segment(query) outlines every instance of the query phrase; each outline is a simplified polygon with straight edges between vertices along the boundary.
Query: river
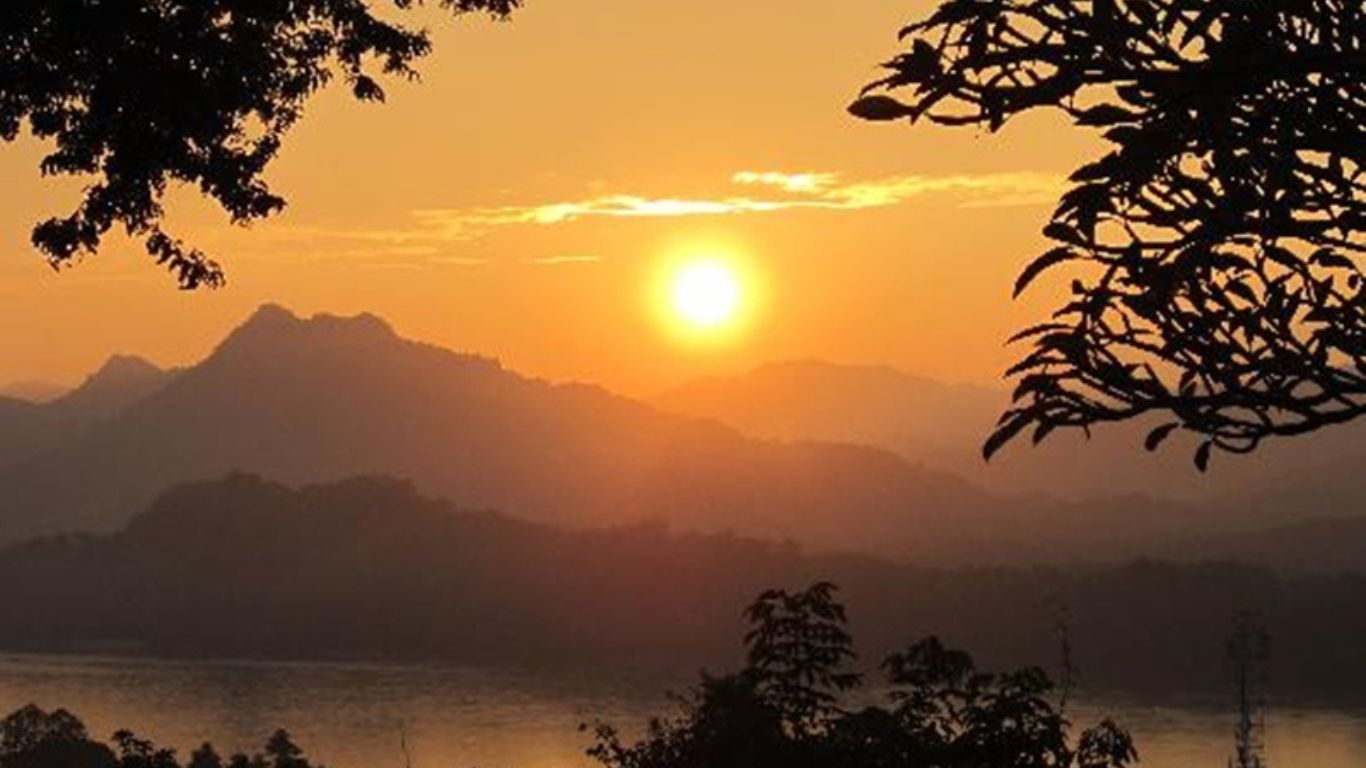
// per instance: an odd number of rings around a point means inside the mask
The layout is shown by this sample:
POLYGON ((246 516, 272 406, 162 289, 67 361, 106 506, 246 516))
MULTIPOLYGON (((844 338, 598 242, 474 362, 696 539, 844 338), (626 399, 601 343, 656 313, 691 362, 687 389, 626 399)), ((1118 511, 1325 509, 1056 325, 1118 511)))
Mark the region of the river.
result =
MULTIPOLYGON (((121 727, 184 753, 209 740, 222 752, 257 749, 277 726, 286 727, 314 761, 335 768, 438 768, 581 768, 592 764, 582 755, 591 738, 577 726, 600 718, 631 730, 653 713, 667 712, 666 683, 582 673, 537 674, 407 666, 234 662, 191 662, 95 657, 0 655, 0 708, 7 712, 32 701, 47 709, 63 707, 83 718, 94 737, 105 738, 121 727)), ((1158 707, 1119 699, 1084 699, 1070 711, 1079 723, 1109 715, 1132 730, 1144 765, 1160 768, 1224 768, 1230 750, 1233 714, 1218 702, 1186 702, 1158 707)), ((1366 764, 1366 710, 1272 706, 1267 717, 1266 740, 1268 763, 1275 768, 1359 768, 1366 764)))

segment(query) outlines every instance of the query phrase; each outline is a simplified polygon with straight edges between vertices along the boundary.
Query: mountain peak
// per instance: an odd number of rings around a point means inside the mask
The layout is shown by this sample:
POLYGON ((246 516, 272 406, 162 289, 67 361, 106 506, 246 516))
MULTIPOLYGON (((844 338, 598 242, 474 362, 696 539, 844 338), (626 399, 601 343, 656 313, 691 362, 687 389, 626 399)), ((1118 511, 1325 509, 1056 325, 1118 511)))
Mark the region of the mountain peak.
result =
POLYGON ((89 376, 83 386, 89 386, 117 382, 138 381, 161 376, 165 371, 141 356, 126 354, 114 354, 94 373, 89 376))
POLYGON ((243 350, 286 350, 300 345, 313 346, 322 340, 349 345, 396 341, 400 339, 387 322, 374 314, 364 313, 352 316, 344 316, 320 313, 309 317, 301 316, 278 304, 268 303, 261 306, 220 344, 216 356, 243 350))
POLYGON ((366 312, 350 316, 320 313, 307 317, 302 316, 279 304, 267 303, 260 306, 236 331, 234 335, 244 332, 261 331, 283 331, 307 329, 323 329, 342 330, 394 336, 393 328, 382 318, 372 313, 366 312))
POLYGON ((87 377, 81 385, 53 400, 49 405, 67 419, 73 419, 77 422, 87 422, 111 417, 161 388, 179 372, 172 370, 165 370, 139 356, 127 354, 114 354, 101 367, 87 377))
POLYGON ((256 309, 252 314, 238 329, 239 331, 249 328, 279 328, 288 327, 302 321, 300 317, 287 308, 277 303, 265 303, 256 309))
POLYGON ((368 312, 363 312, 356 315, 347 316, 322 313, 313 316, 304 322, 308 325, 345 329, 355 332, 397 338, 397 334, 386 320, 375 314, 368 312))
POLYGON ((111 398, 121 403, 137 397, 160 385, 169 376, 168 372, 139 356, 128 354, 115 354, 108 358, 102 366, 87 377, 81 385, 60 398, 64 403, 88 402, 97 400, 102 402, 111 398))

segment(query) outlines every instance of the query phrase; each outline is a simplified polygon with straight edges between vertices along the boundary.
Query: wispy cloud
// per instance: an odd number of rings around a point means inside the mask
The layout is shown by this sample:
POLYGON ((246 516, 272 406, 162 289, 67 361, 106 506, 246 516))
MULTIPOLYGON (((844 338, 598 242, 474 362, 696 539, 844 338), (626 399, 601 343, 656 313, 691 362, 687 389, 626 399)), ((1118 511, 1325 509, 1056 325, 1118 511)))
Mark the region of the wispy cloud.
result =
POLYGON ((479 257, 473 257, 453 255, 441 255, 427 258, 426 262, 434 264, 453 266, 483 266, 490 263, 490 259, 479 257))
POLYGON ((1053 201, 1062 188, 1062 177, 1034 172, 997 173, 974 175, 902 175, 863 181, 843 181, 838 174, 807 173, 793 174, 744 171, 734 175, 732 181, 738 184, 770 186, 789 192, 806 194, 806 198, 785 201, 788 207, 809 207, 852 210, 892 206, 929 194, 948 194, 958 196, 963 207, 982 207, 1000 205, 1028 205, 1053 201))
POLYGON ((732 181, 737 184, 774 186, 789 192, 816 193, 835 184, 838 180, 838 174, 830 173, 788 173, 768 171, 763 172, 751 171, 741 171, 733 175, 732 181))
POLYGON ((855 210, 894 206, 922 196, 936 194, 956 196, 963 207, 984 207, 1039 204, 1056 199, 1061 187, 1061 177, 1031 172, 941 176, 907 175, 860 181, 846 181, 834 173, 793 173, 742 171, 731 176, 733 186, 767 189, 780 194, 764 195, 728 195, 713 197, 649 197, 632 194, 608 194, 578 200, 484 208, 430 209, 415 212, 416 217, 433 231, 444 232, 452 237, 509 225, 553 225, 593 218, 654 218, 751 214, 807 209, 828 210, 855 210))
POLYGON ((565 223, 593 217, 637 218, 652 218, 730 214, 746 212, 767 212, 789 207, 787 202, 757 200, 741 197, 732 197, 715 199, 651 198, 625 194, 615 194, 568 202, 558 202, 533 205, 466 209, 430 209, 416 211, 414 215, 421 221, 439 230, 454 234, 502 226, 524 224, 547 225, 565 223))
MULTIPOLYGON (((652 196, 630 193, 603 193, 576 200, 484 207, 422 209, 413 212, 414 226, 407 228, 363 229, 294 228, 289 236, 313 242, 322 240, 383 245, 396 255, 402 252, 431 263, 484 263, 437 255, 435 245, 476 239, 496 229, 521 226, 550 226, 597 218, 636 219, 760 214, 800 210, 851 211, 895 206, 930 195, 953 198, 960 208, 981 208, 1046 204, 1056 199, 1063 187, 1063 177, 1034 172, 945 175, 903 175, 853 181, 833 172, 745 171, 735 173, 728 181, 735 193, 706 197, 652 196)), ((546 265, 598 260, 593 256, 567 255, 532 259, 532 263, 546 265)))
POLYGON ((603 260, 601 256, 585 254, 579 255, 576 254, 572 255, 557 255, 534 258, 528 262, 536 265, 549 266, 571 264, 596 263, 603 260))

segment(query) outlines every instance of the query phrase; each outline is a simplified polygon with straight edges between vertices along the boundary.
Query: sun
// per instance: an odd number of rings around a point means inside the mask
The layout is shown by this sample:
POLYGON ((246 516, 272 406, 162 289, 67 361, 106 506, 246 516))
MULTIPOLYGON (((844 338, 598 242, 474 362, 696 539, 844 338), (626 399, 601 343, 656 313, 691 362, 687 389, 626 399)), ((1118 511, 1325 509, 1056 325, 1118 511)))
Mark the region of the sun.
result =
POLYGON ((697 260, 682 264, 672 275, 670 292, 673 311, 682 322, 696 329, 714 329, 722 327, 735 321, 741 307, 743 293, 740 280, 735 270, 723 262, 716 260, 697 260))
POLYGON ((723 239, 702 240, 695 236, 670 248, 653 261, 648 273, 649 289, 647 293, 649 310, 670 339, 687 349, 716 351, 731 348, 755 332, 768 304, 768 280, 744 244, 723 239))

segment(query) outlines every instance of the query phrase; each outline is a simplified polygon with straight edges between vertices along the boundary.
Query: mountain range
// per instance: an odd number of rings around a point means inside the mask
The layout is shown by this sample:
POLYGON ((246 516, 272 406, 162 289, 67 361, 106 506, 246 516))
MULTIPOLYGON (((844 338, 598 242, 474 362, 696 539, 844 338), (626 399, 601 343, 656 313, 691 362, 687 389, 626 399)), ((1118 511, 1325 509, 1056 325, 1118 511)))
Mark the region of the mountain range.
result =
POLYGON ((0 398, 12 399, 35 403, 46 403, 56 399, 69 391, 70 387, 50 381, 35 379, 13 381, 0 385, 0 398))
POLYGON ((825 440, 871 445, 893 451, 910 461, 960 475, 985 488, 1005 493, 1040 492, 1072 500, 1137 493, 1182 501, 1245 507, 1247 517, 1293 519, 1318 513, 1366 511, 1366 486, 1356 480, 1349 468, 1366 466, 1366 424, 1349 424, 1291 440, 1270 440, 1252 455, 1219 455, 1205 474, 1192 465, 1196 437, 1178 432, 1157 453, 1142 449, 1150 423, 1108 425, 1088 436, 1078 431, 1059 431, 1039 445, 1013 444, 988 463, 981 458, 981 443, 1010 402, 1007 390, 946 383, 906 374, 885 366, 835 364, 819 361, 789 361, 764 365, 739 375, 698 379, 652 399, 652 403, 666 411, 721 421, 756 436, 785 440, 825 440))
POLYGON ((115 355, 78 387, 42 402, 0 395, 0 464, 57 448, 106 422, 157 390, 176 375, 174 371, 164 371, 144 359, 129 355, 115 355))
MULTIPOLYGON (((314 483, 373 473, 409 478, 421 489, 473 508, 496 509, 526 520, 577 529, 657 520, 677 529, 794 541, 813 550, 866 552, 929 564, 1010 563, 1111 560, 1178 550, 1194 558, 1213 552, 1229 533, 1359 515, 1361 488, 1343 471, 1334 483, 1260 471, 1256 484, 1229 483, 1226 491, 1160 498, 1144 485, 1121 480, 1141 454, 1062 446, 1060 464, 1017 469, 1033 482, 994 481, 968 456, 1001 400, 989 391, 938 385, 891 371, 812 364, 778 365, 738 379, 701 382, 647 404, 590 385, 552 383, 508 371, 495 360, 403 339, 377 316, 298 318, 278 306, 262 307, 200 362, 181 371, 163 371, 135 358, 117 358, 72 392, 46 405, 0 400, 0 542, 65 531, 116 531, 168 486, 247 470, 291 483, 314 483)), ((1360 432, 1347 430, 1323 466, 1351 461, 1361 450, 1360 432)))
POLYGON ((671 533, 659 525, 639 525, 569 530, 428 498, 406 482, 372 476, 297 489, 241 473, 169 489, 116 533, 39 539, 0 549, 0 597, 10 618, 0 624, 0 649, 25 651, 140 654, 185 657, 403 661, 669 674, 730 667, 739 660, 743 607, 763 588, 798 589, 821 579, 838 583, 867 670, 887 653, 931 633, 972 651, 987 667, 1059 666, 1059 624, 1064 621, 1082 686, 1158 696, 1226 690, 1224 646, 1236 612, 1257 608, 1276 643, 1270 669, 1279 695, 1361 702, 1366 663, 1359 651, 1366 638, 1366 575, 1285 575, 1241 565, 1143 562, 1088 567, 931 569, 865 556, 806 554, 793 547, 733 536, 671 533))

